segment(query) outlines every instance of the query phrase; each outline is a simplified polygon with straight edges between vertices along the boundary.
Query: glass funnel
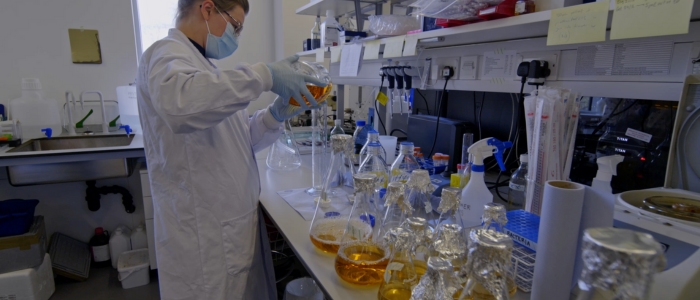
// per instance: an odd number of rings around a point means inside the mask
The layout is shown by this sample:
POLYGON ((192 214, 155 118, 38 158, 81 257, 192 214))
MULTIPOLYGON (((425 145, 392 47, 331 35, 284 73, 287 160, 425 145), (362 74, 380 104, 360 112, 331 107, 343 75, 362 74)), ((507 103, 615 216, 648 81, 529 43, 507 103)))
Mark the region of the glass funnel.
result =
MULTIPOLYGON (((319 79, 328 85, 325 87, 320 87, 310 83, 306 83, 307 87, 316 101, 320 103, 324 102, 330 94, 332 87, 331 78, 327 69, 322 64, 314 62, 304 61, 298 61, 292 64, 292 68, 298 73, 310 76, 319 79)), ((295 106, 301 106, 292 96, 289 103, 295 106)), ((309 105, 311 104, 304 97, 304 101, 309 105)))
POLYGON ((419 279, 414 266, 411 251, 414 241, 412 232, 399 227, 392 231, 389 240, 391 245, 393 245, 392 255, 384 275, 384 281, 381 282, 378 294, 378 300, 407 300, 411 298, 411 292, 413 287, 417 284, 419 279))
POLYGON ((352 155, 352 149, 347 148, 352 137, 348 135, 334 135, 331 139, 332 154, 330 167, 329 167, 325 177, 319 199, 309 233, 311 241, 316 247, 325 252, 332 253, 336 253, 340 245, 341 239, 345 230, 352 207, 348 201, 347 192, 340 186, 332 187, 331 181, 336 177, 343 164, 347 162, 346 154, 352 155))
POLYGON ((390 257, 390 251, 384 246, 382 239, 378 237, 377 230, 378 226, 374 226, 381 222, 380 217, 377 213, 376 208, 370 201, 373 196, 377 178, 375 174, 357 174, 353 176, 356 196, 350 215, 347 220, 345 229, 335 261, 335 269, 340 278, 349 283, 360 285, 373 285, 378 284, 383 280, 385 271, 390 257))
POLYGON ((290 121, 285 119, 284 124, 284 130, 278 139, 278 140, 273 143, 268 153, 266 163, 269 168, 276 170, 290 170, 297 169, 301 164, 301 159, 297 143, 291 128, 290 121))

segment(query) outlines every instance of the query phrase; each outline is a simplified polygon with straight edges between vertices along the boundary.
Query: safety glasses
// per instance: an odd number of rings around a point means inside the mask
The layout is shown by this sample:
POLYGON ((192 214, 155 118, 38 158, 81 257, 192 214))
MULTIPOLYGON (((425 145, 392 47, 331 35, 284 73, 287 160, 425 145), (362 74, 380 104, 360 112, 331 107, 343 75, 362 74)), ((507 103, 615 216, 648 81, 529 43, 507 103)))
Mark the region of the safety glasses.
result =
POLYGON ((239 37, 243 29, 243 25, 237 20, 231 16, 228 12, 222 9, 222 10, 228 17, 234 21, 235 22, 231 24, 234 26, 234 35, 237 37, 239 37))

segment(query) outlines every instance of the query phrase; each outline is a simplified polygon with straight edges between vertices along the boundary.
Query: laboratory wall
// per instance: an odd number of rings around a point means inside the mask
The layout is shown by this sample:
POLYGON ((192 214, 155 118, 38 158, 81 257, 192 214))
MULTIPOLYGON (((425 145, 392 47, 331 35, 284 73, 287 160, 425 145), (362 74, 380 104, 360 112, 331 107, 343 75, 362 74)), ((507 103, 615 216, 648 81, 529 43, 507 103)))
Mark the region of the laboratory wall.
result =
MULTIPOLYGON (((282 7, 283 29, 283 53, 284 57, 292 55, 303 50, 303 46, 302 41, 306 39, 310 38, 311 30, 314 26, 315 18, 314 16, 297 15, 296 10, 310 2, 307 0, 281 0, 282 7)), ((325 19, 325 16, 322 16, 321 20, 325 19)), ((313 60, 313 58, 305 58, 309 60, 313 60)))

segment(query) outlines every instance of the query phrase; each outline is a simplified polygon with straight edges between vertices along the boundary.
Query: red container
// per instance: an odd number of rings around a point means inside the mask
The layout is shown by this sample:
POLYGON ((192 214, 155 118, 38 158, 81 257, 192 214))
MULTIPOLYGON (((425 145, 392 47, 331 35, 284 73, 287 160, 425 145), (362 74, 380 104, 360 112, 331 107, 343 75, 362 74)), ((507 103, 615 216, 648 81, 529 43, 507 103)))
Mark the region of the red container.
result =
POLYGON ((484 20, 491 20, 504 18, 514 16, 515 14, 515 4, 518 0, 506 0, 495 6, 479 10, 478 17, 484 20))

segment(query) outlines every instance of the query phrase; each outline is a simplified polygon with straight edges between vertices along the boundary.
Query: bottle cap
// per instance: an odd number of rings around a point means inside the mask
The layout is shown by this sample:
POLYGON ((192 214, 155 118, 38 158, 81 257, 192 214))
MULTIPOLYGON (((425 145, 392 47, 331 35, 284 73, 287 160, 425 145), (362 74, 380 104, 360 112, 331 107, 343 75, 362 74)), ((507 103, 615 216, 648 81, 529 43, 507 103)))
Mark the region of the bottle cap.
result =
POLYGON ((335 11, 333 10, 327 10, 326 13, 326 17, 329 18, 333 18, 334 20, 335 16, 334 18, 335 14, 335 11))
POLYGON ((414 151, 420 151, 421 149, 421 147, 415 146, 414 149, 414 151))
POLYGON ((366 124, 367 123, 363 120, 358 120, 357 122, 356 120, 356 125, 359 126, 365 126, 366 124))
POLYGON ((122 228, 118 228, 120 227, 116 228, 115 233, 115 235, 118 235, 123 233, 123 232, 122 228))
POLYGON ((371 130, 367 133, 372 134, 379 134, 379 132, 373 129, 374 130, 371 130))
POLYGON ((336 119, 334 122, 336 126, 342 126, 343 121, 339 119, 336 119))
POLYGON ((99 227, 95 228, 95 235, 102 235, 104 231, 102 227, 99 227))
POLYGON ((528 154, 522 154, 521 153, 520 158, 521 163, 527 163, 528 161, 528 156, 529 158, 528 154))
POLYGON ((41 90, 42 88, 40 82, 38 78, 23 78, 22 81, 22 89, 25 90, 41 90))

